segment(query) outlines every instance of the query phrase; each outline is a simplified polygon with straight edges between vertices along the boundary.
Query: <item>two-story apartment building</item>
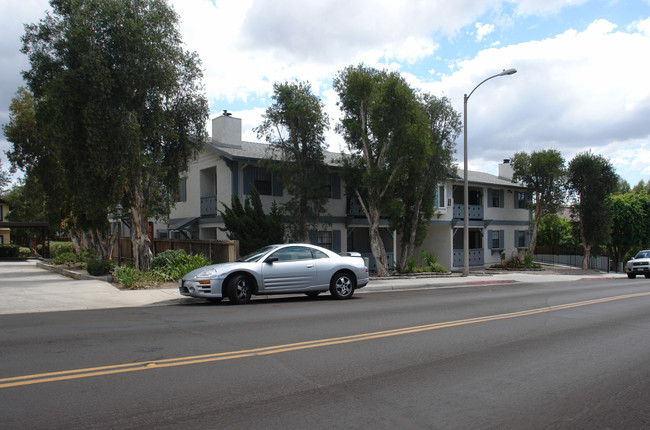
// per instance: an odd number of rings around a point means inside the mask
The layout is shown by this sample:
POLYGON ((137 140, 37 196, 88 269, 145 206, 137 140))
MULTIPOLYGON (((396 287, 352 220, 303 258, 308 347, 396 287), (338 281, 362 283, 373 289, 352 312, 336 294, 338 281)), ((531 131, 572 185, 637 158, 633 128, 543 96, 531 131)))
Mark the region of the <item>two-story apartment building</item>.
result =
MULTIPOLYGON (((273 175, 260 166, 260 160, 269 157, 269 144, 241 141, 241 120, 226 114, 212 120, 212 139, 183 175, 177 205, 172 211, 166 224, 155 224, 156 237, 167 237, 226 240, 226 233, 220 230, 224 225, 219 213, 223 202, 230 206, 232 194, 237 195, 243 201, 253 184, 260 193, 266 212, 274 201, 281 203, 288 200, 287 192, 273 175)), ((470 265, 480 266, 500 262, 500 252, 510 254, 527 245, 529 213, 523 197, 525 189, 511 181, 512 171, 508 163, 503 163, 498 176, 477 172, 470 172, 470 265)), ((355 199, 345 195, 345 188, 339 173, 341 154, 326 153, 326 162, 331 168, 327 180, 329 184, 329 198, 326 206, 331 224, 324 224, 312 236, 310 241, 338 252, 357 251, 369 258, 371 271, 374 266, 370 249, 367 221, 355 199)), ((462 266, 463 193, 462 177, 438 186, 438 215, 430 221, 429 234, 420 248, 436 254, 441 264, 451 270, 460 270, 462 266)), ((381 232, 391 266, 398 248, 399 238, 389 227, 388 222, 383 222, 381 232)))

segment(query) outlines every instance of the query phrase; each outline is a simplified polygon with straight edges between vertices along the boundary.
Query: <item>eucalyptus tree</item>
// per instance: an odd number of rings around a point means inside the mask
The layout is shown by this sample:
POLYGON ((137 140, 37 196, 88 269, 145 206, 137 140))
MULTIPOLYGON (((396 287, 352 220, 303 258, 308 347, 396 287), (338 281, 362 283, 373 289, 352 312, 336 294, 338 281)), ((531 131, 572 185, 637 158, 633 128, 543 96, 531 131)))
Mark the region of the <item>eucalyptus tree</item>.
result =
POLYGON ((587 270, 592 248, 605 243, 609 236, 609 228, 611 220, 611 213, 608 206, 606 197, 616 189, 618 177, 612 164, 602 156, 594 154, 589 151, 576 155, 570 162, 568 168, 568 188, 574 200, 573 210, 578 215, 582 242, 584 250, 583 268, 587 270))
POLYGON ((519 152, 512 157, 513 179, 522 182, 532 195, 533 211, 533 227, 529 247, 530 252, 534 253, 541 219, 544 215, 556 213, 565 198, 564 184, 566 179, 565 161, 560 152, 554 149, 549 149, 538 151, 534 151, 530 154, 519 152))
POLYGON ((426 119, 415 92, 398 73, 379 70, 362 65, 348 67, 339 72, 334 81, 334 88, 340 97, 339 106, 343 115, 337 130, 345 139, 350 154, 344 157, 344 177, 348 193, 356 197, 368 221, 370 245, 379 277, 388 275, 387 255, 380 233, 381 212, 390 213, 400 191, 396 188, 406 170, 410 159, 423 156, 425 143, 422 138, 426 130, 426 119))
POLYGON ((47 171, 58 171, 56 179, 61 181, 61 199, 69 200, 75 229, 85 230, 105 222, 109 210, 120 204, 129 211, 134 260, 137 268, 148 269, 151 257, 148 223, 150 217, 168 213, 180 175, 207 139, 205 127, 208 111, 201 81, 202 73, 197 54, 184 51, 178 25, 178 16, 164 0, 51 0, 52 11, 37 24, 26 24, 22 52, 28 55, 30 67, 23 75, 34 97, 35 117, 39 139, 35 146, 14 143, 13 157, 38 174, 43 182, 47 171))
POLYGON ((456 169, 454 162, 455 141, 462 129, 460 114, 454 110, 450 100, 446 97, 439 98, 429 94, 422 94, 419 99, 426 126, 421 132, 421 145, 415 148, 410 148, 405 173, 400 177, 398 198, 402 205, 393 205, 400 210, 392 213, 391 223, 401 234, 401 247, 398 267, 404 268, 408 259, 412 257, 415 247, 420 245, 425 237, 428 225, 435 212, 437 198, 441 198, 437 188, 455 175, 456 169))
POLYGON ((288 215, 290 231, 293 240, 309 242, 309 232, 314 230, 319 223, 319 217, 326 213, 325 205, 328 198, 328 168, 325 162, 326 141, 324 132, 329 129, 329 119, 325 113, 322 101, 312 93, 310 84, 305 82, 274 83, 273 104, 265 110, 262 124, 255 129, 259 138, 264 137, 270 145, 268 159, 262 164, 269 170, 277 174, 281 184, 287 191, 290 197, 288 201, 282 204, 283 211, 288 215))

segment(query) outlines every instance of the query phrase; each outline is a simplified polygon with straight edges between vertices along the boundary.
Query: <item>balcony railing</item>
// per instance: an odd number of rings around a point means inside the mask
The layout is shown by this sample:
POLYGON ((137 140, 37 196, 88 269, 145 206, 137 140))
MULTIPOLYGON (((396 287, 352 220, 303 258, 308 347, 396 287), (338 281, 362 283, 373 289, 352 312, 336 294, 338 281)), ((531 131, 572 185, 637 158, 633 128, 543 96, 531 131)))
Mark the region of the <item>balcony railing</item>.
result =
MULTIPOLYGON (((484 266, 484 249, 479 248, 477 249, 469 249, 469 266, 484 266)), ((454 267, 462 267, 464 263, 463 260, 463 249, 454 249, 453 252, 454 257, 453 264, 454 267)))
POLYGON ((200 202, 201 207, 200 208, 200 216, 210 216, 217 215, 217 196, 215 195, 213 196, 201 197, 200 202))
MULTIPOLYGON (((483 219, 484 215, 483 206, 481 205, 468 205, 468 213, 469 219, 483 219)), ((453 208, 453 218, 458 219, 464 219, 464 204, 455 204, 453 208)))

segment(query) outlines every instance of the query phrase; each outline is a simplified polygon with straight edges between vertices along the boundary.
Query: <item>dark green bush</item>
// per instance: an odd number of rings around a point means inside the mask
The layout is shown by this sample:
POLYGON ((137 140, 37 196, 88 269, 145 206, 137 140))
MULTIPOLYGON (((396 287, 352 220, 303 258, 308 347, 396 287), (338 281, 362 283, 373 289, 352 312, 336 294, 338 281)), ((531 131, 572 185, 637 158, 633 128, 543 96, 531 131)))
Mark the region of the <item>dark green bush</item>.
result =
POLYGON ((101 276, 109 274, 112 270, 114 266, 113 262, 108 260, 102 259, 94 259, 87 262, 86 269, 89 274, 93 276, 101 276))
POLYGON ((18 245, 1 245, 0 248, 0 258, 18 258, 19 254, 19 249, 20 249, 18 245))

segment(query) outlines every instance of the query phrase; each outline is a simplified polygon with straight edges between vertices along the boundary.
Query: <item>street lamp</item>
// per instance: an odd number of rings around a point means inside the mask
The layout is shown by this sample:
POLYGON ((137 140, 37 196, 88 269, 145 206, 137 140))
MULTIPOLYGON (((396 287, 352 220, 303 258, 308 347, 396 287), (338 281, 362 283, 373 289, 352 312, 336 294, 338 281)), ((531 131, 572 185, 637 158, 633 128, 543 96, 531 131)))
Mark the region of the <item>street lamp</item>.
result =
POLYGON ((469 197, 468 176, 468 156, 467 133, 467 101, 477 88, 487 81, 494 78, 504 76, 515 74, 518 70, 511 68, 489 77, 478 84, 469 94, 470 95, 464 94, 464 218, 463 249, 463 276, 469 276, 469 220, 468 201, 469 197))

